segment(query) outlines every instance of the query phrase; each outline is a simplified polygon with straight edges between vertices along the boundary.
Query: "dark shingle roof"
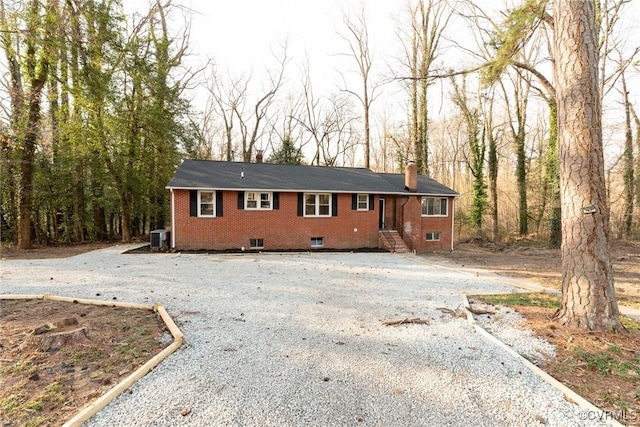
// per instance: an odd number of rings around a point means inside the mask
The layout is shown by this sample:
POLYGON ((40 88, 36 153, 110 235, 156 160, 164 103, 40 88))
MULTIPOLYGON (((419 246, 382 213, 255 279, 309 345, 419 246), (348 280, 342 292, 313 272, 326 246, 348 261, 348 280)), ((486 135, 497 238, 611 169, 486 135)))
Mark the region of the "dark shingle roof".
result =
POLYGON ((404 188, 404 174, 379 174, 365 168, 327 167, 319 166, 231 162, 199 160, 185 160, 176 172, 166 188, 177 189, 206 189, 239 190, 298 191, 307 191, 353 193, 404 194, 448 195, 457 196, 456 192, 424 176, 419 176, 417 193, 411 193, 404 188))

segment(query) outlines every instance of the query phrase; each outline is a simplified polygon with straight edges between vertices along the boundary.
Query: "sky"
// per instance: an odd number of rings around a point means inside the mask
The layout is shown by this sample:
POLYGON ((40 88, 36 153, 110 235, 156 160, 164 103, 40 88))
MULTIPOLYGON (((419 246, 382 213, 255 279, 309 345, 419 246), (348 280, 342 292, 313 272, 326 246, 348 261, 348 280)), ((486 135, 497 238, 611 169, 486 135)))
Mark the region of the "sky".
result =
MULTIPOLYGON (((252 75, 255 83, 266 68, 276 69, 277 64, 271 51, 278 51, 281 42, 288 41, 288 55, 291 59, 286 75, 290 84, 286 91, 300 90, 301 68, 308 55, 316 95, 338 90, 341 80, 337 70, 354 79, 352 84, 360 84, 356 74, 352 73, 355 64, 353 59, 338 54, 346 52, 349 47, 339 34, 346 34, 343 19, 345 13, 355 16, 364 4, 376 72, 382 75, 390 76, 390 64, 397 65, 401 52, 397 31, 400 22, 406 22, 407 0, 173 0, 173 4, 183 5, 190 12, 184 16, 174 15, 173 26, 182 27, 187 19, 191 21, 190 43, 192 55, 186 60, 192 67, 199 67, 211 58, 221 71, 235 77, 252 75)), ((447 30, 449 39, 442 42, 444 47, 459 43, 473 49, 474 43, 470 36, 471 28, 452 21, 447 30)), ((470 54, 460 54, 460 50, 449 48, 439 65, 455 68, 478 63, 470 54)), ((431 117, 446 113, 446 89, 435 87, 431 90, 431 117)), ((385 102, 393 104, 390 108, 402 111, 405 97, 397 85, 393 87, 386 86, 385 102)), ((640 0, 631 0, 624 16, 630 29, 640 27, 640 0)), ((513 4, 519 0, 475 0, 484 10, 499 9, 506 2, 513 4)), ((124 0, 126 10, 148 11, 149 0, 124 0)), ((636 30, 629 35, 630 43, 640 35, 636 30)), ((448 3, 459 9, 455 0, 448 3)), ((633 81, 627 84, 635 86, 633 81)))
MULTIPOLYGON (((343 18, 346 13, 355 17, 363 4, 366 12, 370 43, 374 57, 374 64, 380 73, 389 74, 387 64, 394 61, 401 53, 397 32, 398 23, 405 11, 408 0, 195 0, 174 0, 174 5, 179 3, 192 11, 190 43, 193 54, 189 61, 193 63, 203 63, 208 59, 213 59, 221 71, 227 71, 234 76, 259 75, 266 67, 277 68, 277 63, 271 51, 281 52, 280 45, 287 41, 289 61, 288 76, 297 85, 300 80, 300 70, 308 56, 314 85, 327 90, 336 88, 340 81, 338 69, 349 75, 354 68, 354 59, 341 55, 348 51, 348 45, 339 34, 346 34, 343 18)), ((125 8, 148 9, 148 0, 125 0, 125 8)), ((184 21, 181 16, 176 18, 173 24, 182 25, 184 21)))
MULTIPOLYGON (((195 12, 192 39, 201 55, 215 56, 219 62, 228 64, 235 69, 242 70, 259 68, 270 61, 270 49, 276 47, 283 41, 288 40, 292 58, 303 60, 305 53, 320 66, 337 61, 336 54, 344 51, 345 46, 338 36, 337 31, 343 31, 342 22, 343 13, 359 10, 360 0, 261 0, 209 1, 203 0, 191 3, 191 7, 195 12)), ((366 0, 364 4, 368 15, 372 44, 381 52, 388 51, 394 34, 394 24, 392 16, 402 8, 406 0, 366 0)))

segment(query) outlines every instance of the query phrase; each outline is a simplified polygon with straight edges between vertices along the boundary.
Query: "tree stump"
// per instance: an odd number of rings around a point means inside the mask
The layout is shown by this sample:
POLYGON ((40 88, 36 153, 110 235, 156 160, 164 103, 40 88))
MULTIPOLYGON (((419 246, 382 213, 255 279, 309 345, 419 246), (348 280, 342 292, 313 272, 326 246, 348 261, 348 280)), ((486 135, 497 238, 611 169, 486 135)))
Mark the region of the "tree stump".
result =
POLYGON ((41 351, 48 352, 54 352, 62 348, 63 346, 71 344, 85 344, 91 341, 88 335, 86 327, 81 327, 76 329, 47 334, 31 335, 30 339, 35 343, 41 351))

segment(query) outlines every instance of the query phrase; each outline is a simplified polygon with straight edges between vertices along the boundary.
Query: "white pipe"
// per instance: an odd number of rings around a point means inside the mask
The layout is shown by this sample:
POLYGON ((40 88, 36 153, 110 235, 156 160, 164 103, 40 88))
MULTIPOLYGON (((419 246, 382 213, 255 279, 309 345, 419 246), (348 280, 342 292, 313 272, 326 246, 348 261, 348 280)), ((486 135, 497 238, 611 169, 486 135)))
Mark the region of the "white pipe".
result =
POLYGON ((175 208, 174 193, 173 189, 170 189, 171 199, 171 249, 175 249, 175 208))
POLYGON ((454 249, 454 242, 455 222, 455 198, 456 197, 452 198, 452 213, 451 215, 452 219, 450 242, 451 240, 451 251, 455 250, 454 249))

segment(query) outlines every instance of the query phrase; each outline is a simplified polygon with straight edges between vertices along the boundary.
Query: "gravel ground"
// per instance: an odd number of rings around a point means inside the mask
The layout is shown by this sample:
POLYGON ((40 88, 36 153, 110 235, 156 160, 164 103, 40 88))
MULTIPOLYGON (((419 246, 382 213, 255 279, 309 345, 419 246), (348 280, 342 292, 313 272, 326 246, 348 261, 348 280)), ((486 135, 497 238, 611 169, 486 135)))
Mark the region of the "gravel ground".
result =
POLYGON ((461 292, 472 294, 513 290, 509 286, 484 278, 437 267, 418 257, 376 253, 250 254, 234 255, 120 254, 133 246, 116 246, 66 259, 3 261, 0 293, 52 294, 104 300, 144 303, 162 302, 186 336, 186 344, 88 422, 86 426, 360 426, 531 426, 540 425, 563 426, 598 425, 582 418, 593 418, 525 367, 520 361, 478 334, 465 318, 450 315, 438 309, 462 310, 461 292), (383 327, 382 321, 408 318, 430 319, 430 323, 383 327), (180 415, 185 408, 191 408, 187 416, 180 415))

